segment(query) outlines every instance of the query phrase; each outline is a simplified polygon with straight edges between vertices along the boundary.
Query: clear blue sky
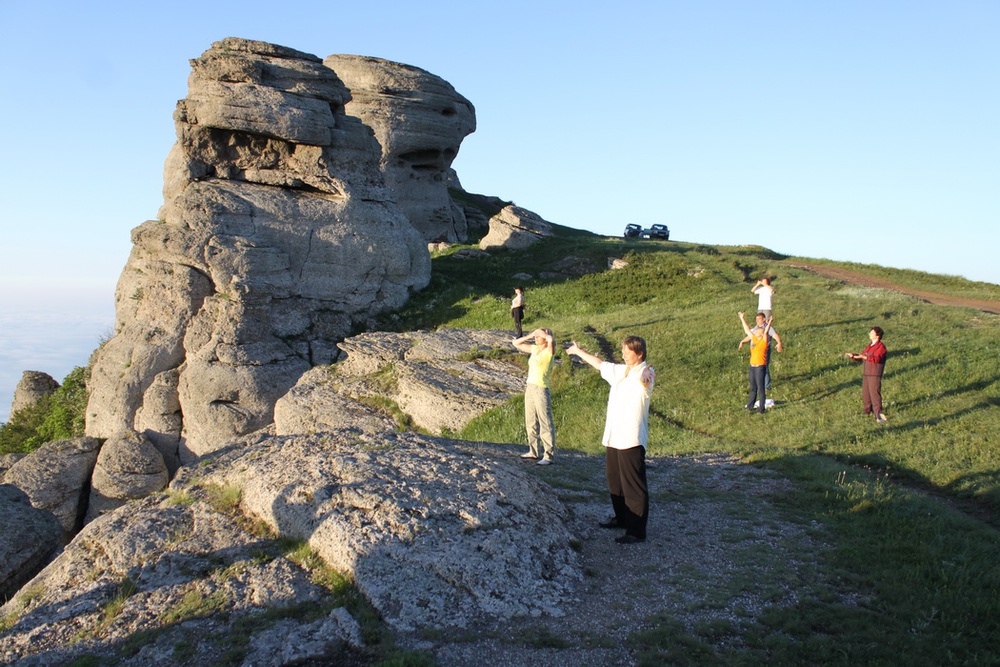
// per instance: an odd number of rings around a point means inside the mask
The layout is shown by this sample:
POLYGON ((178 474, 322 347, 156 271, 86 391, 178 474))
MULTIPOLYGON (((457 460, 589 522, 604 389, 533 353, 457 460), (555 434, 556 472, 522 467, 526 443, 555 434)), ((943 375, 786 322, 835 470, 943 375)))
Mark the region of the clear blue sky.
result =
POLYGON ((0 0, 0 58, 4 64, 3 146, 0 164, 0 307, 14 317, 43 303, 48 307, 93 302, 110 313, 114 284, 130 250, 129 230, 155 215, 161 203, 162 165, 174 138, 172 115, 176 101, 185 96, 189 62, 226 35, 269 41, 324 57, 335 52, 371 55, 416 65, 443 77, 477 106, 478 131, 465 140, 455 166, 466 189, 512 200, 559 224, 617 236, 627 222, 667 223, 678 241, 762 245, 783 253, 911 268, 1000 284, 1000 1, 752 1, 546 2, 391 1, 370 3, 221 1, 197 4, 0 0))

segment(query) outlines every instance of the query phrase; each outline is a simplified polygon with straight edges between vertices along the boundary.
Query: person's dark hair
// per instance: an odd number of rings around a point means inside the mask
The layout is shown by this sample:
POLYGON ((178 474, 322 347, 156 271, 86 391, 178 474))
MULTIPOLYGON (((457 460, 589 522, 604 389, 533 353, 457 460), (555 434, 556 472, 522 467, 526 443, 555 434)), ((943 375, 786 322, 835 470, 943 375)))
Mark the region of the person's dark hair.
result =
POLYGON ((642 361, 645 361, 646 357, 646 343, 644 339, 637 336, 629 336, 623 341, 623 345, 639 356, 642 361))
POLYGON ((883 329, 877 326, 873 327, 872 326, 872 331, 874 331, 880 340, 883 338, 884 333, 883 329))
POLYGON ((517 291, 524 292, 524 287, 520 286, 515 286, 514 290, 517 291))

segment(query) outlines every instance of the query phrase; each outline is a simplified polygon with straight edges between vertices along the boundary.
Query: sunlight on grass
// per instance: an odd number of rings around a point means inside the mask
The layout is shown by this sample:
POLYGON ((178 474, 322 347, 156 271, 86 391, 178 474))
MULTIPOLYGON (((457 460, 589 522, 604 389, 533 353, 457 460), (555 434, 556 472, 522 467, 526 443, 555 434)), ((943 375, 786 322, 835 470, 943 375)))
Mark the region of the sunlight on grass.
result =
MULTIPOLYGON (((849 286, 794 267, 766 248, 632 243, 596 237, 554 239, 521 252, 500 252, 473 264, 443 256, 435 260, 432 288, 409 303, 393 326, 401 328, 457 326, 510 329, 509 296, 518 270, 538 275, 548 265, 570 255, 603 268, 609 256, 627 259, 628 268, 577 277, 526 280, 527 327, 551 326, 559 346, 572 339, 603 358, 617 357, 620 340, 631 333, 645 337, 658 375, 650 412, 650 456, 713 452, 729 454, 788 476, 797 486, 792 495, 775 499, 787 515, 830 532, 836 548, 817 564, 839 588, 864 592, 853 606, 822 592, 799 608, 773 608, 749 625, 687 628, 662 618, 643 636, 638 664, 893 664, 900 655, 926 655, 929 664, 989 664, 998 658, 991 639, 1000 634, 1000 575, 993 561, 1000 545, 996 531, 950 505, 988 519, 1000 508, 1000 443, 994 435, 1000 428, 1000 317, 963 308, 939 307, 887 290, 849 286), (763 415, 746 414, 748 349, 736 350, 743 333, 735 313, 757 307, 749 286, 765 273, 775 284, 775 323, 786 349, 771 354, 774 408, 763 415), (865 347, 869 328, 883 326, 889 355, 883 387, 887 425, 861 415, 861 368, 842 355, 865 347)), ((600 456, 607 388, 595 372, 561 355, 551 377, 557 447, 600 456)), ((847 266, 903 285, 973 298, 1000 299, 1000 287, 880 267, 847 266)), ((472 421, 460 435, 471 440, 524 443, 523 399, 518 397, 472 421)))

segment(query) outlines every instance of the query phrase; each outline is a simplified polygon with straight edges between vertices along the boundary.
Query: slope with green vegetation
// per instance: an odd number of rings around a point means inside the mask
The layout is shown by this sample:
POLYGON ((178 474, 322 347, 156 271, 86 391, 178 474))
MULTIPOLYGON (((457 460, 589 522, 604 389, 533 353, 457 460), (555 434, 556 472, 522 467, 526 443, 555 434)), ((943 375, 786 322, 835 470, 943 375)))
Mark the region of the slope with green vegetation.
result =
POLYGON ((31 452, 47 442, 83 436, 86 404, 88 397, 86 385, 90 371, 90 367, 77 367, 68 374, 60 387, 34 404, 12 414, 7 422, 0 425, 0 454, 31 452))
MULTIPOLYGON (((688 627, 664 615, 640 619, 633 640, 638 664, 835 664, 990 665, 1000 663, 1000 571, 995 562, 1000 549, 1000 474, 996 433, 1000 424, 1000 358, 996 355, 1000 317, 965 308, 934 306, 896 292, 841 283, 793 266, 798 261, 759 247, 732 247, 611 239, 560 228, 557 237, 520 252, 496 252, 486 259, 463 260, 456 246, 435 257, 432 283, 402 310, 386 317, 383 328, 401 330, 443 327, 510 328, 509 301, 519 271, 540 277, 527 282, 527 327, 553 327, 560 345, 572 339, 606 358, 617 355, 620 340, 631 333, 645 337, 658 377, 651 408, 650 456, 725 453, 780 473, 795 483, 777 507, 789 521, 821 532, 834 547, 814 558, 820 581, 835 582, 838 592, 811 591, 794 609, 775 605, 750 620, 688 627), (772 359, 776 407, 762 416, 745 412, 748 352, 736 350, 742 333, 736 313, 756 309, 750 287, 761 274, 774 278, 776 324, 786 348, 772 359), (842 355, 863 348, 873 325, 884 327, 890 355, 884 385, 888 423, 880 426, 861 415, 860 368, 842 355), (541 277, 568 256, 599 269, 582 277, 541 277), (628 259, 627 269, 602 270, 610 256, 628 259)), ((559 447, 594 455, 597 466, 607 389, 597 375, 562 354, 551 376, 559 447)), ((86 400, 85 369, 77 369, 54 396, 0 428, 0 451, 23 451, 47 440, 79 434, 86 400)), ((984 299, 1000 299, 998 286, 893 269, 826 262, 916 289, 984 299)), ((476 419, 458 436, 474 440, 523 443, 522 402, 516 399, 476 419)))
MULTIPOLYGON (((621 338, 632 333, 646 338, 658 377, 650 412, 650 456, 720 452, 778 471, 797 484, 783 505, 792 520, 821 524, 836 543, 832 554, 817 561, 831 579, 869 600, 851 608, 832 603, 772 611, 743 630, 710 628, 683 631, 667 619, 644 619, 653 629, 635 637, 643 664, 760 664, 899 664, 995 664, 1000 661, 1000 571, 995 562, 1000 549, 1000 470, 998 466, 1000 407, 1000 317, 969 309, 934 306, 893 291, 859 287, 823 278, 766 249, 610 239, 562 229, 558 237, 519 252, 500 252, 480 261, 461 260, 454 247, 434 258, 433 284, 390 321, 396 329, 455 327, 510 328, 509 303, 517 271, 541 276, 555 263, 570 255, 603 267, 609 257, 627 258, 629 267, 572 278, 535 279, 527 283, 527 328, 551 326, 561 344, 572 339, 603 357, 617 356, 621 338), (762 274, 773 277, 776 324, 786 349, 772 358, 775 408, 762 416, 746 412, 748 353, 736 349, 742 333, 736 312, 755 312, 756 300, 749 288, 762 274), (861 415, 861 369, 842 355, 865 347, 870 327, 882 326, 890 353, 883 389, 889 422, 882 426, 861 415)), ((598 376, 561 354, 551 378, 559 447, 598 455, 607 390, 598 376)), ((849 266, 923 291, 939 285, 950 294, 998 298, 997 286, 886 268, 849 266)), ((514 400, 474 421, 459 436, 476 440, 523 442, 522 403, 514 400)))

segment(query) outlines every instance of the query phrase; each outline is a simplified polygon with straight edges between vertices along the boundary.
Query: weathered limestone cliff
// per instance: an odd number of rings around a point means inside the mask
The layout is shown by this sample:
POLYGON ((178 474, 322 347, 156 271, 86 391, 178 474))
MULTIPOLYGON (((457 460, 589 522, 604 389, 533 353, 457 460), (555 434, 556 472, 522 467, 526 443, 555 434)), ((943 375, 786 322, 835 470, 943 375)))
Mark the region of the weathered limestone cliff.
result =
POLYGON ((449 433, 523 390, 523 369, 494 353, 511 348, 506 330, 349 334, 381 311, 396 308, 430 280, 427 240, 465 240, 466 218, 447 193, 451 162, 475 122, 472 106, 445 82, 422 70, 375 59, 335 56, 326 60, 271 44, 226 38, 193 61, 188 95, 175 110, 177 141, 166 161, 160 217, 133 230, 133 250, 117 286, 116 333, 93 357, 86 438, 47 445, 1 467, 0 512, 19 532, 0 534, 9 600, 1 607, 0 662, 52 666, 96 657, 124 665, 176 665, 190 660, 215 663, 235 648, 250 666, 350 661, 363 641, 358 623, 314 570, 328 566, 344 574, 390 627, 405 632, 469 626, 512 617, 563 616, 583 577, 563 501, 511 454, 510 447, 400 432, 386 405, 426 432, 449 433), (357 106, 335 68, 359 91, 357 106))
POLYGON ((551 488, 526 471, 505 448, 390 431, 373 433, 345 427, 309 435, 251 437, 203 458, 198 466, 182 468, 168 490, 133 502, 93 521, 25 588, 0 609, 13 626, 0 636, 0 662, 61 666, 87 654, 123 665, 177 665, 185 645, 205 665, 217 661, 226 647, 249 651, 245 664, 296 665, 295 658, 326 658, 321 664, 350 664, 340 646, 350 643, 351 616, 336 610, 330 591, 311 582, 307 565, 288 554, 288 543, 296 541, 351 578, 383 620, 400 631, 462 626, 519 616, 563 615, 583 577, 578 555, 571 547, 573 537, 563 521, 568 512, 551 488), (140 651, 123 659, 123 644, 144 635, 140 651), (123 602, 113 615, 106 611, 116 598, 123 602), (311 608, 311 617, 294 611, 311 608), (339 629, 323 627, 334 620, 339 629))
POLYGON ((351 55, 331 55, 324 60, 350 89, 352 98, 347 105, 347 112, 359 117, 374 130, 382 150, 381 165, 388 185, 411 222, 429 242, 466 242, 468 225, 463 209, 452 201, 447 189, 449 179, 454 178, 450 167, 458 153, 461 141, 476 128, 475 110, 471 102, 456 92, 448 82, 422 69, 377 58, 351 55))
MULTIPOLYGON (((272 422, 274 402, 309 368, 336 358, 336 343, 372 314, 403 305, 410 292, 428 284, 430 265, 424 237, 411 224, 381 170, 385 154, 370 128, 344 110, 352 95, 336 73, 314 56, 271 44, 231 38, 217 43, 192 63, 188 97, 178 103, 175 118, 178 139, 165 163, 163 204, 158 218, 133 230, 134 248, 117 286, 115 336, 95 355, 86 433, 99 438, 143 436, 165 455, 169 467, 215 449, 230 438, 256 430, 272 422)), ((462 136, 474 127, 471 108, 454 92, 450 104, 463 121, 445 139, 433 138, 453 155, 462 136)), ((413 136, 397 127, 390 136, 413 136)), ((443 157, 437 162, 447 169, 451 161, 443 157)))

